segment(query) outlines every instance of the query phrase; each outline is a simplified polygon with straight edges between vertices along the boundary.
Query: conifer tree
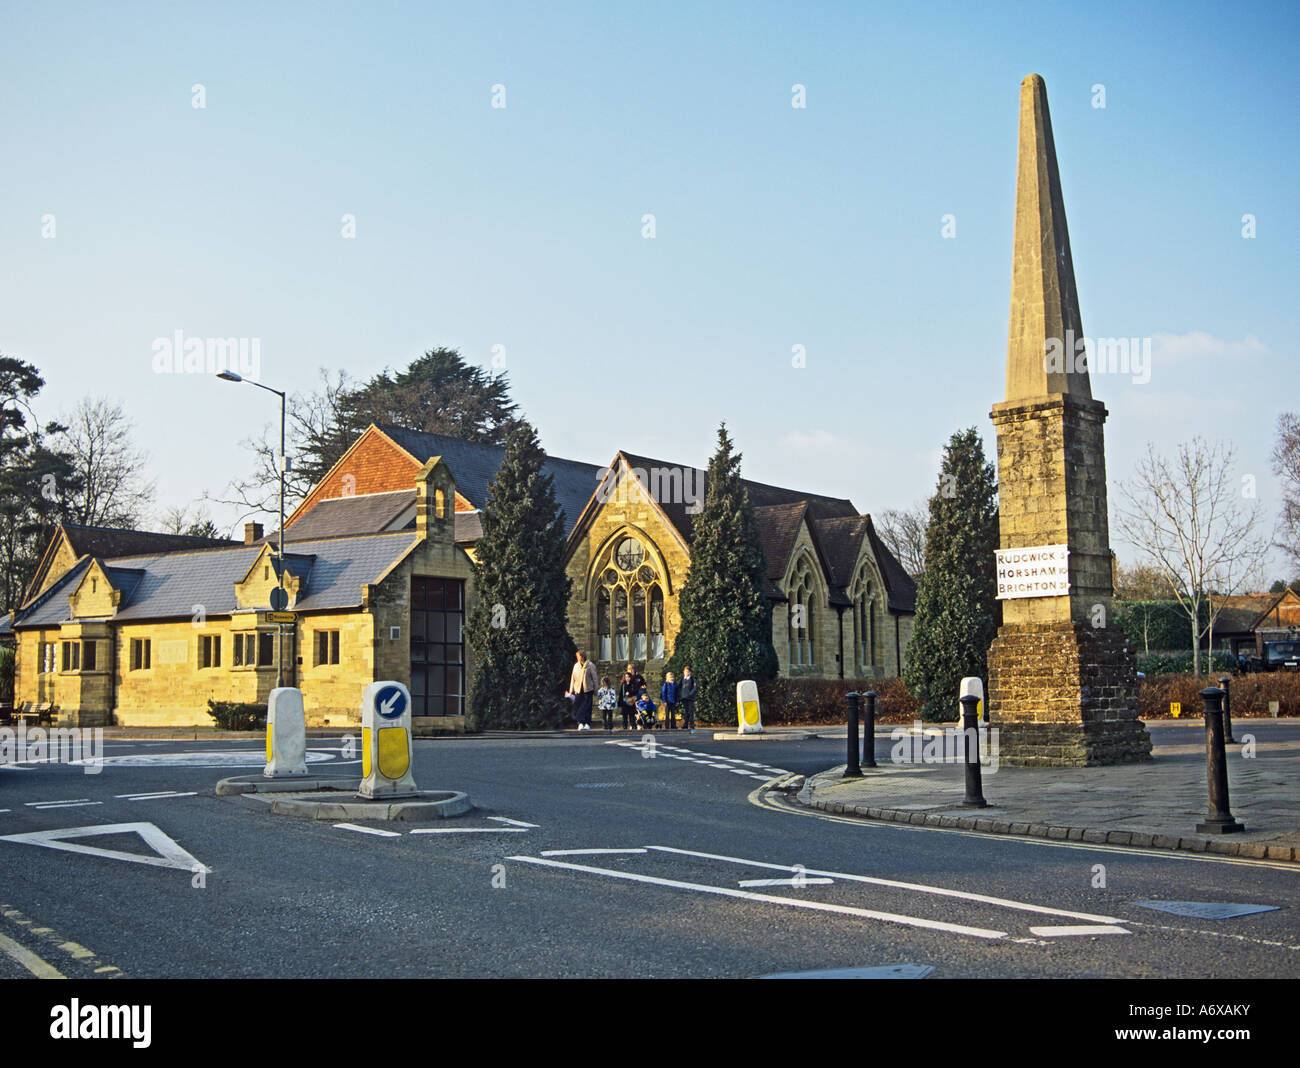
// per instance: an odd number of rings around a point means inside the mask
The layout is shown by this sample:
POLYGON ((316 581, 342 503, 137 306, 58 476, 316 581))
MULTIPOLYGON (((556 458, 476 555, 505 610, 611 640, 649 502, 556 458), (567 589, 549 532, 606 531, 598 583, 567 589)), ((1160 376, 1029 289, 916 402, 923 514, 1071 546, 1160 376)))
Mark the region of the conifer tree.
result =
POLYGON ((1002 615, 996 597, 995 551, 999 544, 995 470, 986 460, 977 430, 973 427, 954 434, 946 446, 936 494, 930 499, 925 552, 926 567, 918 586, 913 634, 907 649, 904 677, 911 694, 923 703, 922 714, 927 719, 951 720, 957 717, 960 680, 968 675, 987 680, 987 654, 1002 615))
POLYGON ((533 428, 522 420, 508 433, 503 464, 491 483, 482 513, 483 536, 476 545, 475 602, 467 624, 467 637, 475 658, 469 710, 476 729, 558 728, 568 711, 564 696, 576 650, 567 628, 567 612, 571 583, 565 572, 565 517, 555 498, 552 478, 541 473, 545 456, 533 428))
POLYGON ((772 643, 771 607, 763 593, 766 564, 752 508, 740 476, 740 454, 732 452, 733 444, 722 424, 718 432, 718 446, 707 471, 705 500, 701 512, 694 517, 689 566, 679 599, 681 627, 665 671, 673 671, 680 680, 683 667, 689 667, 700 682, 695 714, 702 723, 720 723, 735 718, 735 683, 748 678, 760 682, 776 677, 777 659, 772 643))

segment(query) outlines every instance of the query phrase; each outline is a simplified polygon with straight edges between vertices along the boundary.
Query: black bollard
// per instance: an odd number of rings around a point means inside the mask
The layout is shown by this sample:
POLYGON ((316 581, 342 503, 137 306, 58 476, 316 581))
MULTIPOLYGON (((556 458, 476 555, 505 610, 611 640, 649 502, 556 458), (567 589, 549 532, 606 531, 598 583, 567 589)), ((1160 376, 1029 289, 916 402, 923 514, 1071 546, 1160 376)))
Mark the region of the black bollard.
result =
POLYGON ((967 695, 960 698, 962 709, 962 723, 963 753, 965 765, 965 796, 962 806, 979 808, 988 807, 982 793, 981 772, 979 757, 977 707, 980 699, 974 695, 967 695))
POLYGON ((1223 711, 1223 730, 1226 743, 1235 745, 1235 739, 1233 735, 1232 723, 1230 711, 1230 677, 1225 675, 1219 678, 1220 687, 1224 690, 1223 711))
POLYGON ((1208 794, 1208 815, 1206 821, 1196 825, 1197 833, 1208 834, 1226 834, 1244 831, 1244 825, 1234 820, 1229 809, 1229 793, 1222 716, 1222 702, 1225 694, 1222 689, 1210 687, 1201 691, 1200 695, 1204 701, 1208 794))
POLYGON ((847 758, 846 767, 842 777, 846 778, 863 776, 859 765, 858 746, 859 697, 858 692, 850 692, 847 696, 848 713, 847 758))
POLYGON ((868 691, 865 695, 866 701, 863 717, 862 766, 866 768, 876 768, 875 749, 875 706, 878 695, 873 691, 868 691))

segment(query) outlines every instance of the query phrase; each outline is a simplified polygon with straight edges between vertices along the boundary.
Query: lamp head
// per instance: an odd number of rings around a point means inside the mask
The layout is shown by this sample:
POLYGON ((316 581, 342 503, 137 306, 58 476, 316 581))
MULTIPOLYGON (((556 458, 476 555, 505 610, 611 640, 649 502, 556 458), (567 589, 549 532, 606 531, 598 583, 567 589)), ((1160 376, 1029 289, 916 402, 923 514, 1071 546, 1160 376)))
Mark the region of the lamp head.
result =
POLYGON ((229 370, 224 370, 217 373, 217 377, 224 380, 234 382, 242 382, 243 380, 239 374, 229 370))

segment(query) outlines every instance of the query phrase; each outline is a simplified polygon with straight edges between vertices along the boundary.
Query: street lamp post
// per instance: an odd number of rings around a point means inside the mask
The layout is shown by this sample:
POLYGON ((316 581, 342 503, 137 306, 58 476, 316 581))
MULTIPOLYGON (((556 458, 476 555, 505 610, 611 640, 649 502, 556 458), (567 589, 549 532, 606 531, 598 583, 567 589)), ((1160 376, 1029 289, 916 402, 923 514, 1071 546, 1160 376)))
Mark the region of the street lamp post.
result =
MULTIPOLYGON (((259 382, 247 379, 229 369, 218 373, 217 377, 227 381, 248 383, 278 395, 280 399, 280 447, 278 460, 279 476, 278 580, 277 585, 278 596, 273 607, 276 611, 282 611, 287 605, 287 595, 284 588, 284 572, 285 568, 283 539, 285 519, 285 430, 286 396, 285 392, 274 389, 259 382)), ((283 625, 277 623, 278 647, 277 688, 284 687, 284 638, 283 625)))

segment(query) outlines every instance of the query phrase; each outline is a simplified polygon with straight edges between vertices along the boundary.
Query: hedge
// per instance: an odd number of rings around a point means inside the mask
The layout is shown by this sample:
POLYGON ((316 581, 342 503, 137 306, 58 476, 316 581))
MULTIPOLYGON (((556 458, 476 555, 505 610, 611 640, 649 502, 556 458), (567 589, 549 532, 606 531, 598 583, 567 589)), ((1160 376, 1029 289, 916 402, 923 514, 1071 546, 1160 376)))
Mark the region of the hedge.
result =
MULTIPOLYGON (((1281 716, 1300 716, 1300 672, 1248 673, 1234 677, 1230 682, 1231 712, 1234 718, 1250 716, 1270 716, 1269 702, 1278 701, 1281 716)), ((1155 676, 1141 680, 1139 715, 1144 720, 1171 718, 1170 702, 1181 702, 1181 718, 1201 717, 1204 705, 1199 695, 1201 690, 1218 684, 1212 677, 1184 674, 1155 676)))
MULTIPOLYGON (((1148 676, 1176 674, 1191 674, 1193 667, 1193 653, 1188 652, 1162 652, 1136 656, 1136 669, 1148 676)), ((1235 655, 1227 651, 1219 650, 1214 653, 1211 667, 1209 651, 1201 651, 1201 670, 1215 675, 1234 672, 1238 669, 1238 661, 1235 655)))
MULTIPOLYGON (((877 723, 889 724, 910 723, 921 717, 920 703, 911 697, 900 678, 827 680, 778 678, 759 686, 763 723, 769 726, 787 726, 844 724, 847 720, 846 693, 873 690, 877 693, 877 723)), ((1278 701, 1282 716, 1300 716, 1300 674, 1277 672, 1234 676, 1231 685, 1231 708, 1234 716, 1269 716, 1269 701, 1278 701)), ((1182 702, 1181 717, 1200 716, 1203 706, 1198 692, 1218 682, 1211 675, 1163 674, 1139 680, 1139 716, 1144 720, 1170 718, 1169 702, 1182 702)))

